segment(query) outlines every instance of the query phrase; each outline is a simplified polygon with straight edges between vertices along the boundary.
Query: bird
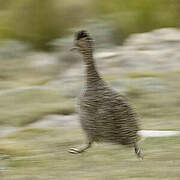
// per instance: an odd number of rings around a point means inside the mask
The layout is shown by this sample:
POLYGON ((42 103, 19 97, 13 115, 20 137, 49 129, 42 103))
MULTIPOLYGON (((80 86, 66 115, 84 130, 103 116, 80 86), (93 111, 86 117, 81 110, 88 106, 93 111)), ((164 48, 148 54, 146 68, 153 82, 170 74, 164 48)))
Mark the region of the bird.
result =
POLYGON ((137 115, 134 110, 129 103, 126 97, 120 94, 110 87, 108 83, 104 81, 99 73, 95 62, 94 55, 94 40, 86 30, 79 30, 75 35, 74 45, 73 50, 78 50, 82 54, 85 67, 85 78, 84 87, 81 92, 78 99, 78 107, 77 109, 81 126, 85 133, 86 137, 86 144, 78 148, 70 148, 68 151, 71 153, 76 154, 84 152, 91 147, 94 142, 102 142, 116 144, 124 145, 129 147, 134 148, 136 154, 138 158, 143 159, 143 154, 142 156, 141 150, 138 146, 138 141, 140 140, 140 136, 138 134, 139 128, 138 119, 137 115))

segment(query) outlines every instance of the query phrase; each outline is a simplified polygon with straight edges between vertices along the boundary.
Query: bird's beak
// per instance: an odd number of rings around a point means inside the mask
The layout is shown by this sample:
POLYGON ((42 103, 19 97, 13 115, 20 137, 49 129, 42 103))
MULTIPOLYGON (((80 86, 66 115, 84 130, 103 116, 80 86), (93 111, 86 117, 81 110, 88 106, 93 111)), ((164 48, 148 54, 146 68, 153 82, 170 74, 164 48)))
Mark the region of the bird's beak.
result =
POLYGON ((75 46, 71 48, 70 51, 78 50, 78 47, 75 46))

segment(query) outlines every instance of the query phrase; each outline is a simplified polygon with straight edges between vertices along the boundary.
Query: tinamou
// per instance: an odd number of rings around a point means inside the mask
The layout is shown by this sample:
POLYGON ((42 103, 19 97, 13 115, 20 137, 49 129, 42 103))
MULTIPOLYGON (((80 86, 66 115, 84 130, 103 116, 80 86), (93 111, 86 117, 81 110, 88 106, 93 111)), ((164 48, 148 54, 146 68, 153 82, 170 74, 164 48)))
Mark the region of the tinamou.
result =
POLYGON ((128 103, 127 99, 109 87, 106 82, 102 79, 97 70, 94 59, 93 54, 93 40, 87 31, 83 30, 78 32, 75 36, 75 45, 74 49, 76 49, 83 55, 83 59, 85 64, 85 84, 79 98, 78 109, 79 116, 81 125, 86 135, 87 140, 86 144, 81 147, 77 148, 70 148, 69 151, 71 153, 81 153, 90 148, 93 142, 107 142, 129 146, 134 148, 135 152, 139 158, 143 159, 140 149, 137 144, 139 139, 138 131, 139 129, 138 123, 138 119, 134 111, 128 103))

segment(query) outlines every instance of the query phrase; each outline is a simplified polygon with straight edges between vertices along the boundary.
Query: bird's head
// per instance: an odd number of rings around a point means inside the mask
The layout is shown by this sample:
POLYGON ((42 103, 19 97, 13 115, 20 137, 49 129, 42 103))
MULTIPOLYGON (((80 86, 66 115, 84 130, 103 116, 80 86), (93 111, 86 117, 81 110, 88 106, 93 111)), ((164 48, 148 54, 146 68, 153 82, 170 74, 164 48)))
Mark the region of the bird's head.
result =
POLYGON ((93 44, 94 40, 92 39, 87 31, 83 30, 80 31, 79 31, 75 34, 75 38, 74 45, 75 45, 72 49, 72 50, 77 49, 80 53, 84 54, 89 53, 93 51, 93 44))

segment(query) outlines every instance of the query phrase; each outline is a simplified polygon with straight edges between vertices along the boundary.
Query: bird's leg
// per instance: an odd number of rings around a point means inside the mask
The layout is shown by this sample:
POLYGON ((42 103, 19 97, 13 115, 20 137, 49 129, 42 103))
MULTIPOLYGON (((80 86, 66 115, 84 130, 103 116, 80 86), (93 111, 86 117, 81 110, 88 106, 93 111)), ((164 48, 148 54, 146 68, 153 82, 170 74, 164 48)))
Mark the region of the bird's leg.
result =
POLYGON ((76 154, 84 152, 86 150, 91 147, 92 143, 90 140, 87 144, 82 146, 78 148, 70 148, 68 151, 69 153, 76 154))
POLYGON ((143 160, 143 156, 140 149, 136 143, 134 146, 134 148, 135 152, 139 159, 140 158, 142 160, 143 160))

